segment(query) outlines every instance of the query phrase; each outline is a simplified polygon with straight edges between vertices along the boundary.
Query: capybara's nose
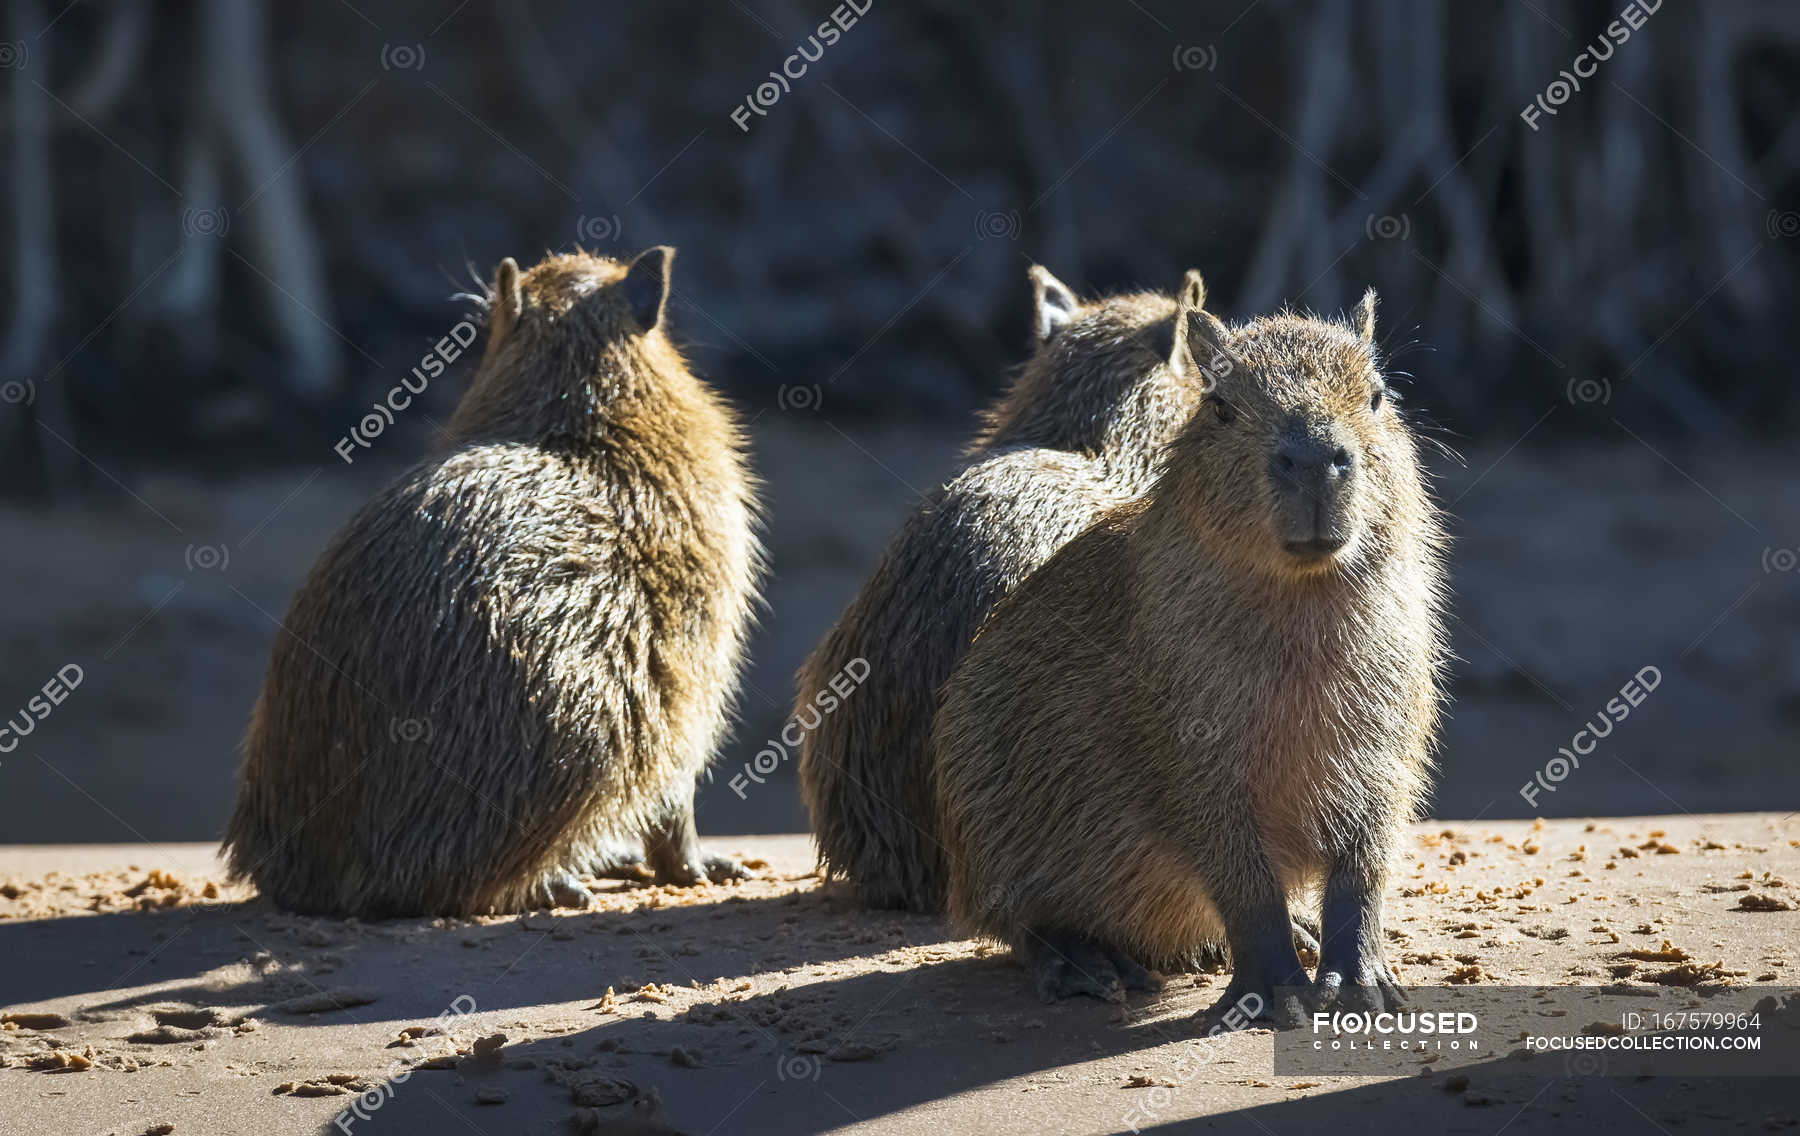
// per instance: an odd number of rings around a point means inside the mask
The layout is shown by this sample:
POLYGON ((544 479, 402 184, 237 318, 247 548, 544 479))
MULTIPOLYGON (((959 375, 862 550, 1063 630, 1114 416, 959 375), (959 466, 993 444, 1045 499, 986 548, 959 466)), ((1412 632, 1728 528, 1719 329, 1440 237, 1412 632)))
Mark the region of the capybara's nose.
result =
POLYGON ((1319 498, 1335 493, 1354 473, 1355 459, 1352 451, 1335 438, 1309 433, 1288 433, 1279 439, 1270 461, 1270 473, 1279 488, 1319 498))

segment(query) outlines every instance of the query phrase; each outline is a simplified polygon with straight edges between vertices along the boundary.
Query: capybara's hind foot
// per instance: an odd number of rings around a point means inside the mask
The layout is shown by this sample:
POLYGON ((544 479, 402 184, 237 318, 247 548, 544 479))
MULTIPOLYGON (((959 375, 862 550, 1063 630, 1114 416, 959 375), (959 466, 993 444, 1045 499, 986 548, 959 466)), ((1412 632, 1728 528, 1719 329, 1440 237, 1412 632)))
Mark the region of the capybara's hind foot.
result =
POLYGON ((1229 949, 1222 940, 1205 941, 1166 964, 1176 971, 1202 973, 1222 973, 1229 969, 1229 949))
POLYGON ((1162 980, 1123 951, 1093 939, 1061 932, 1042 932, 1030 935, 1036 970, 1035 985, 1040 998, 1048 1004, 1077 995, 1086 995, 1111 1003, 1124 1002, 1127 990, 1152 992, 1162 989, 1162 980))
POLYGON ((576 876, 569 872, 549 872, 542 877, 530 895, 529 902, 531 906, 586 909, 595 905, 592 895, 576 876))
POLYGON ((676 808, 646 836, 646 849, 649 863, 659 883, 680 886, 690 886, 709 881, 718 883, 749 878, 749 873, 735 859, 704 853, 696 834, 691 799, 676 808))
POLYGON ((593 850, 577 868, 579 872, 599 878, 631 880, 644 880, 652 877, 641 845, 608 842, 593 850))

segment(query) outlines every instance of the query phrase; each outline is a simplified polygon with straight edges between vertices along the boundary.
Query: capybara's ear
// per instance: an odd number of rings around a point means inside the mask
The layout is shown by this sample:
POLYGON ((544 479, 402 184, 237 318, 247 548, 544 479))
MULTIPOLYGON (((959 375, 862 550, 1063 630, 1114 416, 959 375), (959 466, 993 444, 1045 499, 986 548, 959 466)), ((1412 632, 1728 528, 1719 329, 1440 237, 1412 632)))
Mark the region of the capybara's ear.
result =
POLYGON ((1204 391, 1212 391, 1219 379, 1230 373, 1233 365, 1231 357, 1225 346, 1228 331, 1219 319, 1203 309, 1206 288, 1198 271, 1189 270, 1180 293, 1169 366, 1179 374, 1195 379, 1204 391))
POLYGON ((669 246, 656 246, 641 253, 632 261, 623 284, 625 298, 634 318, 646 332, 659 325, 663 317, 670 286, 670 273, 676 249, 669 246))
POLYGON ((1372 287, 1366 290, 1354 311, 1352 318, 1353 324, 1364 341, 1371 344, 1375 343, 1375 313, 1377 302, 1377 294, 1372 287))
POLYGON ((1189 269, 1186 273, 1178 297, 1178 303, 1181 308, 1199 310, 1205 307, 1206 289, 1202 274, 1198 269, 1189 269))
POLYGON ((1032 265, 1028 274, 1033 289, 1035 334, 1039 343, 1047 342, 1063 327, 1071 322, 1080 304, 1071 290, 1041 265, 1032 265))
POLYGON ((522 311, 522 292, 518 265, 512 257, 505 257, 497 266, 489 305, 488 324, 489 348, 504 340, 516 324, 522 311))

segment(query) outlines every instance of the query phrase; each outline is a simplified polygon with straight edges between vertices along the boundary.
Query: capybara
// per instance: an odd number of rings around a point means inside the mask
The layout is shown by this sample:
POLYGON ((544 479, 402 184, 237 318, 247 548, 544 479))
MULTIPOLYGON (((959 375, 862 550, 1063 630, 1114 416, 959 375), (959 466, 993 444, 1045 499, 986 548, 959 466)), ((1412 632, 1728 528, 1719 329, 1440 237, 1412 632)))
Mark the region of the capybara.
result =
POLYGON ((638 846, 661 881, 686 884, 742 874, 732 861, 702 853, 692 820, 694 787, 726 731, 761 563, 743 435, 731 411, 687 366, 665 331, 672 249, 658 246, 626 263, 584 253, 552 256, 522 275, 511 258, 501 262, 489 297, 485 355, 448 428, 443 447, 364 506, 330 542, 289 606, 245 740, 238 801, 225 841, 232 869, 281 906, 301 912, 360 916, 465 915, 589 901, 579 876, 638 846))
POLYGON ((933 736, 939 826, 949 868, 948 910, 961 928, 1006 941, 1034 967, 1038 992, 1048 1000, 1082 992, 1115 1001, 1210 940, 1227 943, 1234 977, 1215 1010, 1243 1003, 1282 1023, 1296 1022, 1306 1005, 1394 1006, 1400 996, 1384 954, 1380 899, 1391 856, 1426 792, 1440 702, 1444 536, 1422 474, 1413 430, 1384 380, 1374 338, 1374 293, 1367 293, 1349 326, 1285 313, 1229 329, 1205 311, 1185 318, 1180 343, 1208 388, 1152 490, 1117 508, 1057 553, 997 607, 945 689, 933 736), (1317 977, 1310 991, 1290 933, 1289 902, 1317 898, 1322 929, 1317 977))
POLYGON ((1037 348, 984 418, 965 469, 923 500, 894 536, 864 586, 798 673, 798 716, 812 727, 802 739, 798 774, 824 871, 852 882, 865 904, 930 912, 942 908, 945 865, 934 816, 929 734, 939 691, 994 604, 1102 513, 1149 488, 1161 450, 1186 421, 1201 396, 1195 379, 1170 365, 1178 308, 1201 309, 1206 293, 1200 273, 1190 270, 1177 297, 1143 292, 1084 303, 1042 267, 1032 267, 1037 348), (867 659, 869 679, 816 725, 807 714, 835 675, 855 659, 867 659))

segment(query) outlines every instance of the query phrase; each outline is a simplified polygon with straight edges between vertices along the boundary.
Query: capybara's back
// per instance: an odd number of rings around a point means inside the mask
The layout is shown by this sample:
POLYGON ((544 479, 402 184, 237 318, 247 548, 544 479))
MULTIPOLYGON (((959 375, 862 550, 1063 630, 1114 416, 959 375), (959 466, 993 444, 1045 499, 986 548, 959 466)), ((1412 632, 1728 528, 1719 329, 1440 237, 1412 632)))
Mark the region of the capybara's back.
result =
MULTIPOLYGON (((941 907, 946 870, 936 830, 928 739, 939 691, 993 606, 1101 513, 1143 491, 1152 481, 1161 448, 1185 423, 1199 391, 1168 363, 1178 302, 1168 296, 1140 293, 1083 304, 1045 270, 1033 268, 1038 348, 991 411, 963 472, 937 489, 906 519, 854 600, 798 673, 800 719, 842 669, 860 657, 869 665, 869 678, 805 734, 801 743, 800 782, 826 873, 852 880, 865 904, 930 911, 941 907)), ((1199 274, 1190 272, 1182 301, 1198 307, 1205 299, 1199 274)))
POLYGON ((446 448, 378 495, 335 536, 291 602, 246 736, 238 805, 226 839, 232 868, 285 908, 362 916, 480 913, 586 900, 577 875, 597 867, 607 848, 640 840, 661 878, 682 883, 733 874, 734 865, 701 854, 692 829, 693 788, 726 728, 759 563, 740 434, 728 409, 687 368, 662 331, 671 249, 651 249, 629 265, 583 254, 551 258, 524 275, 504 261, 490 299, 489 342, 479 371, 451 424, 446 448))

